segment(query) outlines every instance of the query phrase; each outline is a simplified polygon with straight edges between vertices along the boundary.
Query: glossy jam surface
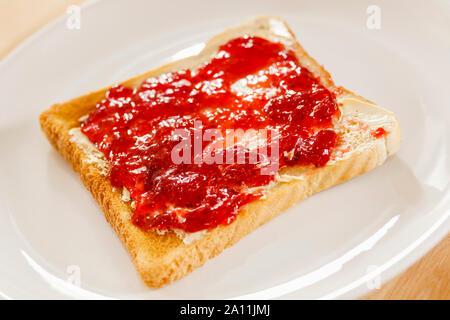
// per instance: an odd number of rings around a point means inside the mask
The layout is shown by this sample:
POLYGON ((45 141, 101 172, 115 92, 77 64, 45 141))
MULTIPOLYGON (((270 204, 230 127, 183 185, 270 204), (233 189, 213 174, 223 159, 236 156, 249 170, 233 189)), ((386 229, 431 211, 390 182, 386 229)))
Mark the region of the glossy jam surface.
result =
MULTIPOLYGON (((147 79, 136 89, 120 86, 112 87, 96 108, 82 124, 82 131, 108 159, 111 165, 110 178, 114 187, 126 187, 136 205, 132 218, 133 223, 145 230, 175 228, 193 232, 232 222, 242 206, 261 197, 261 192, 251 190, 269 184, 275 177, 275 173, 267 174, 260 169, 268 164, 260 159, 255 163, 204 163, 196 163, 193 152, 184 163, 174 163, 171 152, 182 140, 174 131, 179 128, 194 133, 196 124, 201 122, 200 133, 212 128, 221 131, 229 129, 267 129, 277 133, 279 149, 279 167, 298 165, 325 166, 337 141, 337 135, 333 129, 332 120, 339 112, 334 94, 328 90, 306 69, 300 65, 294 53, 280 44, 257 37, 242 37, 234 39, 223 45, 212 59, 195 70, 185 70, 147 79)), ((254 151, 249 147, 237 145, 216 150, 215 154, 231 152, 234 158, 239 154, 248 160, 254 151)), ((203 142, 201 149, 205 149, 208 143, 203 142)), ((270 142, 269 138, 262 144, 270 142)))

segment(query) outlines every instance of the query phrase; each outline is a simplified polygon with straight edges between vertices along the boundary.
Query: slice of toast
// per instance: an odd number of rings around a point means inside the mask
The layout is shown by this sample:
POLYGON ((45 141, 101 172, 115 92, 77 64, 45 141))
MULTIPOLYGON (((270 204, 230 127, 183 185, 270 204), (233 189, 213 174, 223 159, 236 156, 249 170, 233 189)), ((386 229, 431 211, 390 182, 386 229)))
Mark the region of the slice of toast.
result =
POLYGON ((274 217, 306 197, 366 172, 383 163, 387 157, 398 150, 401 140, 399 125, 394 114, 343 88, 335 86, 328 72, 303 50, 284 21, 275 17, 259 17, 242 25, 230 29, 212 38, 198 55, 171 63, 127 81, 123 85, 137 87, 147 78, 187 68, 194 69, 210 59, 217 51, 219 46, 234 38, 246 35, 252 35, 279 42, 295 52, 300 63, 314 74, 326 88, 335 93, 341 110, 341 117, 335 126, 342 143, 335 149, 329 162, 321 168, 296 166, 281 169, 277 181, 266 187, 264 199, 255 201, 242 207, 235 221, 228 225, 221 225, 209 231, 178 235, 174 232, 160 233, 154 231, 146 232, 135 226, 131 221, 133 206, 126 191, 112 187, 108 177, 108 163, 100 152, 80 131, 80 120, 95 108, 97 102, 103 99, 108 88, 73 99, 63 104, 57 104, 41 114, 40 121, 42 129, 53 146, 58 150, 80 175, 83 182, 102 208, 107 220, 115 230, 127 249, 141 277, 148 286, 158 288, 184 276, 274 217), (381 127, 386 130, 388 134, 376 139, 370 132, 381 127))

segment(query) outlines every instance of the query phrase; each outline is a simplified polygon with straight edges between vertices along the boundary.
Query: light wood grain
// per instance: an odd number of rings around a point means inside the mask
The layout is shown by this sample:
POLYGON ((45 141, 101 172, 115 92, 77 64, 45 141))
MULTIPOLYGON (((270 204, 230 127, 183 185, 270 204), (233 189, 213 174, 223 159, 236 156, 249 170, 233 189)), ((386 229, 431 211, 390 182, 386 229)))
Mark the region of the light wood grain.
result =
MULTIPOLYGON (((450 299, 450 233, 434 248, 422 258, 404 272, 386 283, 379 289, 362 298, 365 299, 450 299)), ((48 22, 65 13, 68 6, 72 4, 80 4, 84 0, 0 0, 0 59, 2 58, 22 41, 48 22)))
POLYGON ((82 0, 0 0, 0 59, 2 58, 20 43, 38 29, 54 19, 64 13, 69 5, 82 3, 82 0))
POLYGON ((387 299, 443 299, 447 300, 450 299, 450 233, 436 246, 417 262, 400 275, 389 281, 378 290, 376 290, 364 298, 372 300, 387 299))

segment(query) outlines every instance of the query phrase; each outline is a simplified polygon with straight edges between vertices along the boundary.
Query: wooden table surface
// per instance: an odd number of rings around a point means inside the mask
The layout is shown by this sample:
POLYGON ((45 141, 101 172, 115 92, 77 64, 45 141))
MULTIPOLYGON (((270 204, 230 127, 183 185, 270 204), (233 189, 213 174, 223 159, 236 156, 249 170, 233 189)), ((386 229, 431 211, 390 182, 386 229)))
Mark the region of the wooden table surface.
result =
MULTIPOLYGON (((444 239, 422 258, 401 274, 390 280, 378 289, 374 290, 363 299, 450 299, 450 233, 444 239)), ((0 0, 0 59, 6 55, 22 41, 33 33, 39 28, 64 13, 69 5, 82 3, 84 0, 0 0)))

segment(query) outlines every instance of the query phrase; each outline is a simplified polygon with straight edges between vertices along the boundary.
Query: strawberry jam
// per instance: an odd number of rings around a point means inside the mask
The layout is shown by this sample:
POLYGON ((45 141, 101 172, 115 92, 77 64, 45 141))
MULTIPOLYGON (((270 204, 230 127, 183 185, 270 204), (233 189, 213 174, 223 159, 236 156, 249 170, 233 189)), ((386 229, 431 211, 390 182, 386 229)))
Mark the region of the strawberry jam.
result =
POLYGON ((382 137, 386 135, 387 135, 388 132, 382 127, 380 127, 378 128, 371 133, 373 137, 377 139, 382 137))
MULTIPOLYGON (((258 150, 244 144, 214 149, 214 156, 219 157, 230 154, 232 160, 240 156, 242 161, 197 161, 195 152, 184 154, 187 149, 183 149, 183 162, 173 160, 173 150, 183 141, 195 144, 195 136, 198 131, 203 142, 200 149, 200 155, 211 142, 201 137, 209 129, 216 129, 222 132, 232 129, 272 130, 277 138, 278 168, 296 165, 321 167, 327 163, 338 138, 331 123, 339 111, 334 94, 328 90, 305 68, 301 66, 293 51, 287 49, 283 44, 273 42, 257 37, 247 36, 231 40, 222 46, 211 60, 194 70, 184 70, 149 78, 137 88, 131 88, 120 85, 110 88, 105 97, 82 124, 82 131, 88 138, 105 156, 111 164, 110 179, 113 186, 127 188, 136 206, 131 219, 133 223, 144 230, 177 228, 190 232, 213 228, 219 225, 232 223, 241 207, 262 197, 261 187, 265 186, 275 179, 276 171, 269 174, 261 170, 268 166, 267 158, 258 156, 258 150), (176 131, 183 130, 191 135, 182 137, 176 131)), ((261 144, 268 146, 275 139, 268 136, 261 144)))

